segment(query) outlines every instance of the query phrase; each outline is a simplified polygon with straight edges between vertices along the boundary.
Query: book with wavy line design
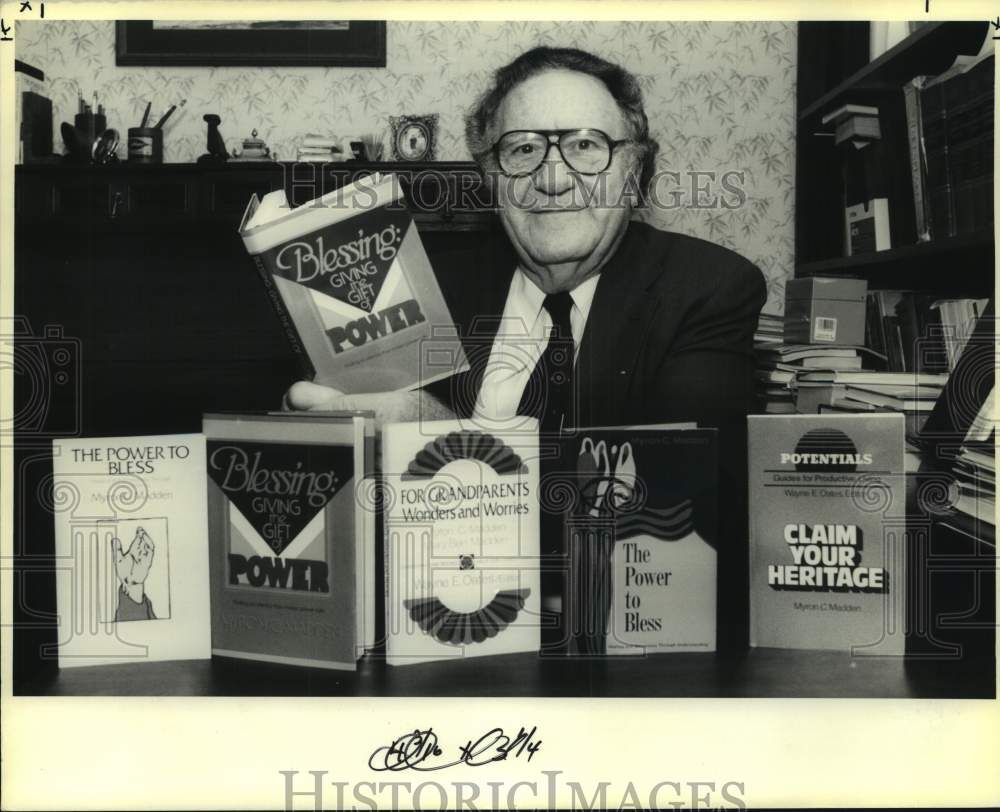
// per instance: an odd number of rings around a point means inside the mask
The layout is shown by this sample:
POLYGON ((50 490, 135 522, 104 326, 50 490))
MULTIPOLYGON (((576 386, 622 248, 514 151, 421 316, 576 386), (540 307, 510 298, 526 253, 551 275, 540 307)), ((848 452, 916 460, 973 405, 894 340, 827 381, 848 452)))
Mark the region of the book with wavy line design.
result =
MULTIPOLYGON (((590 656, 714 651, 716 646, 717 500, 716 439, 714 430, 641 427, 582 429, 576 437, 566 437, 559 465, 563 476, 571 474, 576 497, 566 508, 563 539, 568 574, 563 599, 566 626, 571 642, 571 653, 590 656)), ((542 482, 544 492, 560 474, 552 468, 542 482)))

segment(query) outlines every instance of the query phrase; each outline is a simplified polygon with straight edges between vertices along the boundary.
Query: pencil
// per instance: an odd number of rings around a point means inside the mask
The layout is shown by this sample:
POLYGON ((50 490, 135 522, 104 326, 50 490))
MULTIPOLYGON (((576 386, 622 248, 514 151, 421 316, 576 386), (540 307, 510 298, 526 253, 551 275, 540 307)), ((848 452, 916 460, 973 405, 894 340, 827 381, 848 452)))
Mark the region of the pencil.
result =
POLYGON ((163 116, 157 123, 154 128, 159 129, 164 125, 167 120, 178 106, 183 106, 186 102, 186 98, 178 105, 172 105, 166 112, 163 116))
POLYGON ((141 121, 140 128, 145 128, 146 126, 151 107, 151 101, 148 101, 141 121))

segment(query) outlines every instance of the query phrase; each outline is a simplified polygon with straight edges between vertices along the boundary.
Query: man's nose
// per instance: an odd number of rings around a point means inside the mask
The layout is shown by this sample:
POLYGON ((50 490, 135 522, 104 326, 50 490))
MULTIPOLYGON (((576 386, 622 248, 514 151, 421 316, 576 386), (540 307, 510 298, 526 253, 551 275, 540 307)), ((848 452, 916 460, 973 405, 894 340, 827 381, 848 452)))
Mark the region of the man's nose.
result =
POLYGON ((573 188, 574 183, 571 171, 564 160, 556 141, 550 141, 542 163, 532 176, 533 186, 542 193, 553 196, 559 195, 573 188))

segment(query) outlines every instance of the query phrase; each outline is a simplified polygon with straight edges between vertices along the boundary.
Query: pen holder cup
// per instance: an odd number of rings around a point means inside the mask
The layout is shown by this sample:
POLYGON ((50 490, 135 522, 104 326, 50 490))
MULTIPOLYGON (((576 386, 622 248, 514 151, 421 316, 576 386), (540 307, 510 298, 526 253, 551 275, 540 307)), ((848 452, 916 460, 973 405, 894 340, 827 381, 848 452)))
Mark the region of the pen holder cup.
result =
POLYGON ((137 127, 128 129, 128 159, 130 163, 143 164, 160 164, 163 160, 163 129, 151 127, 137 127))

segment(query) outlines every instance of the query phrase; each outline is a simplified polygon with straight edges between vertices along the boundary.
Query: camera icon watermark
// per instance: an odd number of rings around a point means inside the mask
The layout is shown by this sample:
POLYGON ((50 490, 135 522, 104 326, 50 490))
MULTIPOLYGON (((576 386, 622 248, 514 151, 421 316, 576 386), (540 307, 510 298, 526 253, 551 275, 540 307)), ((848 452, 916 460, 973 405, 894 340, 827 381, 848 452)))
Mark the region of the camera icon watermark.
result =
POLYGON ((81 344, 80 339, 65 335, 61 325, 47 325, 38 333, 33 333, 27 317, 0 318, 0 366, 13 371, 14 407, 11 415, 0 415, 0 441, 15 437, 20 444, 46 444, 55 437, 80 436, 82 408, 81 344))

